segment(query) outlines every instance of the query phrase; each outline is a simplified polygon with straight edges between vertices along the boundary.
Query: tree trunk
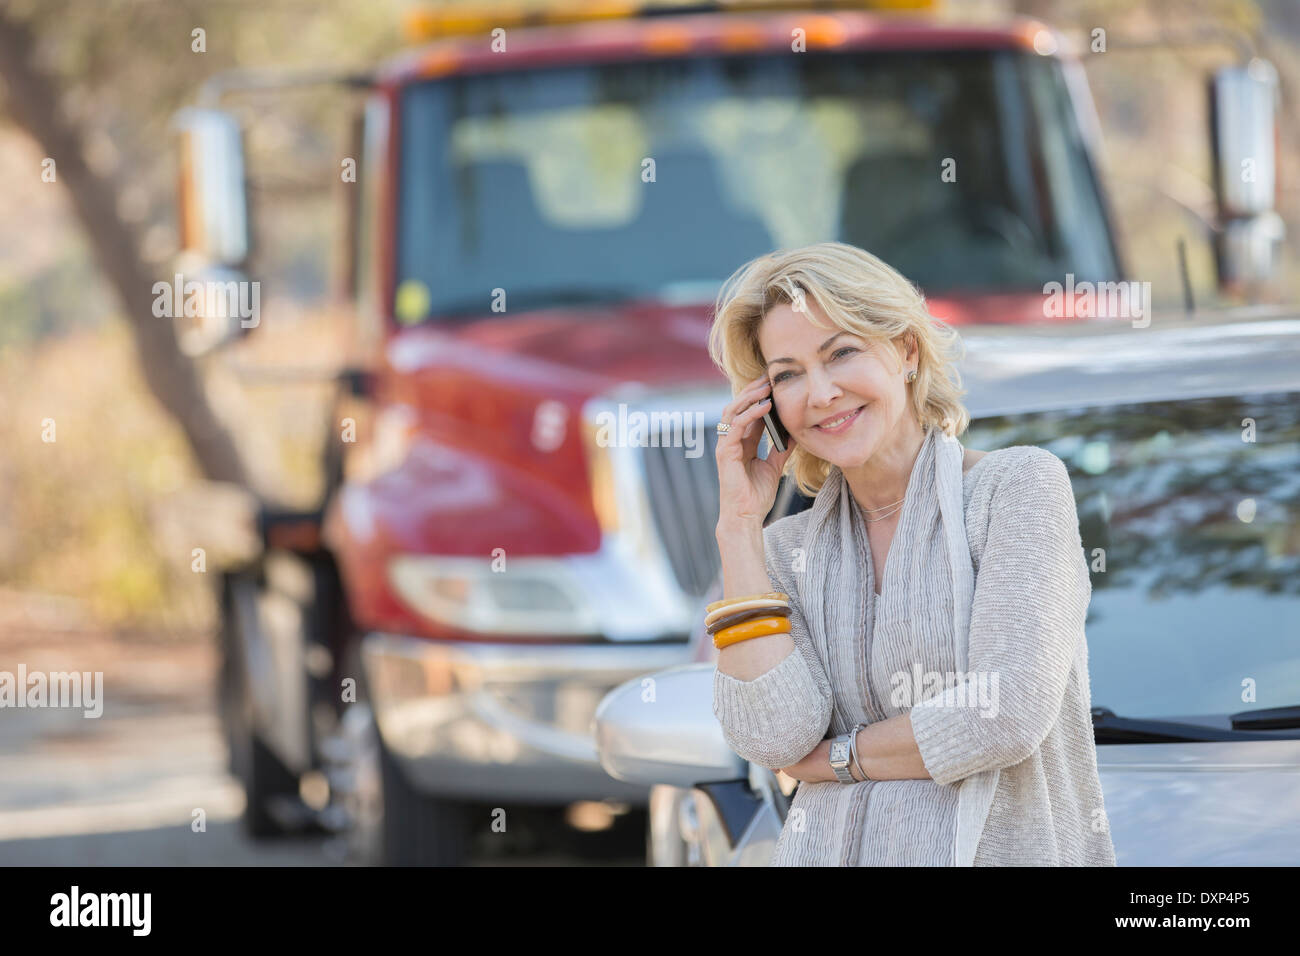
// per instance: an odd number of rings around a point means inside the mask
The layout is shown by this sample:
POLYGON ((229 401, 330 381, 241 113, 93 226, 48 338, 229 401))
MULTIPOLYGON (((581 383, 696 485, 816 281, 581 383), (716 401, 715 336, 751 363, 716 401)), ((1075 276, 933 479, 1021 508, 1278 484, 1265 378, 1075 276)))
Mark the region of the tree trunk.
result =
POLYGON ((117 215, 117 193, 114 185, 90 170, 83 157, 79 132, 62 119, 58 106, 58 81, 31 60, 35 44, 30 30, 0 7, 0 74, 7 86, 7 110, 15 121, 55 163, 57 180, 66 187, 101 270, 118 297, 129 326, 144 379, 157 400, 181 426, 203 474, 210 480, 235 482, 248 488, 249 479, 235 442, 209 405, 198 368, 179 348, 173 320, 152 315, 154 278, 141 258, 137 232, 117 215))

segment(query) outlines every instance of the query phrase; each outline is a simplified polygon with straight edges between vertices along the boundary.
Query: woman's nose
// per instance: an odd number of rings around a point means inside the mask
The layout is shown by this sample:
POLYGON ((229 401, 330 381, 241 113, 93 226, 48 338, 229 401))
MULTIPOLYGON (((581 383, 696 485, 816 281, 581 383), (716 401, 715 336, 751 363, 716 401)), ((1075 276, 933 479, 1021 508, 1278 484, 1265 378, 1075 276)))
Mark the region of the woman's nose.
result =
POLYGON ((807 372, 808 392, 808 404, 815 407, 824 407, 829 405, 843 393, 826 372, 820 369, 814 369, 807 372))

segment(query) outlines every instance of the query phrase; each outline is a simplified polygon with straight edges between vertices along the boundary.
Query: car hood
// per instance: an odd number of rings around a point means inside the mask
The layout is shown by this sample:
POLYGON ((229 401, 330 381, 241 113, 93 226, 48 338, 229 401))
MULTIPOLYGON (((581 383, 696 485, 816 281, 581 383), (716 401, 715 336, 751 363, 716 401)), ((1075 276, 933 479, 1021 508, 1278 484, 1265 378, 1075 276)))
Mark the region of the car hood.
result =
POLYGON ((1121 866, 1293 866, 1300 862, 1300 740, 1098 745, 1098 769, 1117 862, 1121 866))

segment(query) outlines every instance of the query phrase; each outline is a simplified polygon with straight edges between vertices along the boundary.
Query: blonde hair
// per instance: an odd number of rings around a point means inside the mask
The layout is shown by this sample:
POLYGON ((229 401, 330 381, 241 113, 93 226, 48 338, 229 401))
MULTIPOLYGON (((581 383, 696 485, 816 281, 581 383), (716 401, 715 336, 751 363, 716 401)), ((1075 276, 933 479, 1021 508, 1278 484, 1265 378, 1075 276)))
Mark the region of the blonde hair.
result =
MULTIPOLYGON (((884 346, 910 334, 918 344, 918 375, 909 387, 913 412, 924 430, 937 426, 954 439, 965 432, 971 417, 959 398, 964 392, 955 365, 966 353, 957 330, 930 315, 923 295, 913 284, 886 263, 862 249, 840 242, 823 242, 796 249, 779 251, 756 258, 742 266, 723 284, 718 296, 709 341, 710 356, 731 382, 733 396, 766 371, 758 339, 760 325, 770 307, 812 298, 835 326, 884 346)), ((814 497, 834 466, 796 445, 783 471, 792 476, 801 493, 814 497)), ((810 322, 820 325, 809 311, 804 311, 810 322)))

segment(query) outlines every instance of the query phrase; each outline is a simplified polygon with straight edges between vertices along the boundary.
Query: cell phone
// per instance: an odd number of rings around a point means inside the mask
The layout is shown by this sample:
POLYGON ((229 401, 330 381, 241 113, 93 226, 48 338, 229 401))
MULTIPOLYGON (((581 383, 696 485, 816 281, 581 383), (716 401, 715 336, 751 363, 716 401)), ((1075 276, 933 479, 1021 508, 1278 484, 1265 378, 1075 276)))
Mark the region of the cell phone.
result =
POLYGON ((774 400, 769 410, 764 414, 763 421, 773 450, 778 453, 786 451, 789 433, 778 416, 774 400))

